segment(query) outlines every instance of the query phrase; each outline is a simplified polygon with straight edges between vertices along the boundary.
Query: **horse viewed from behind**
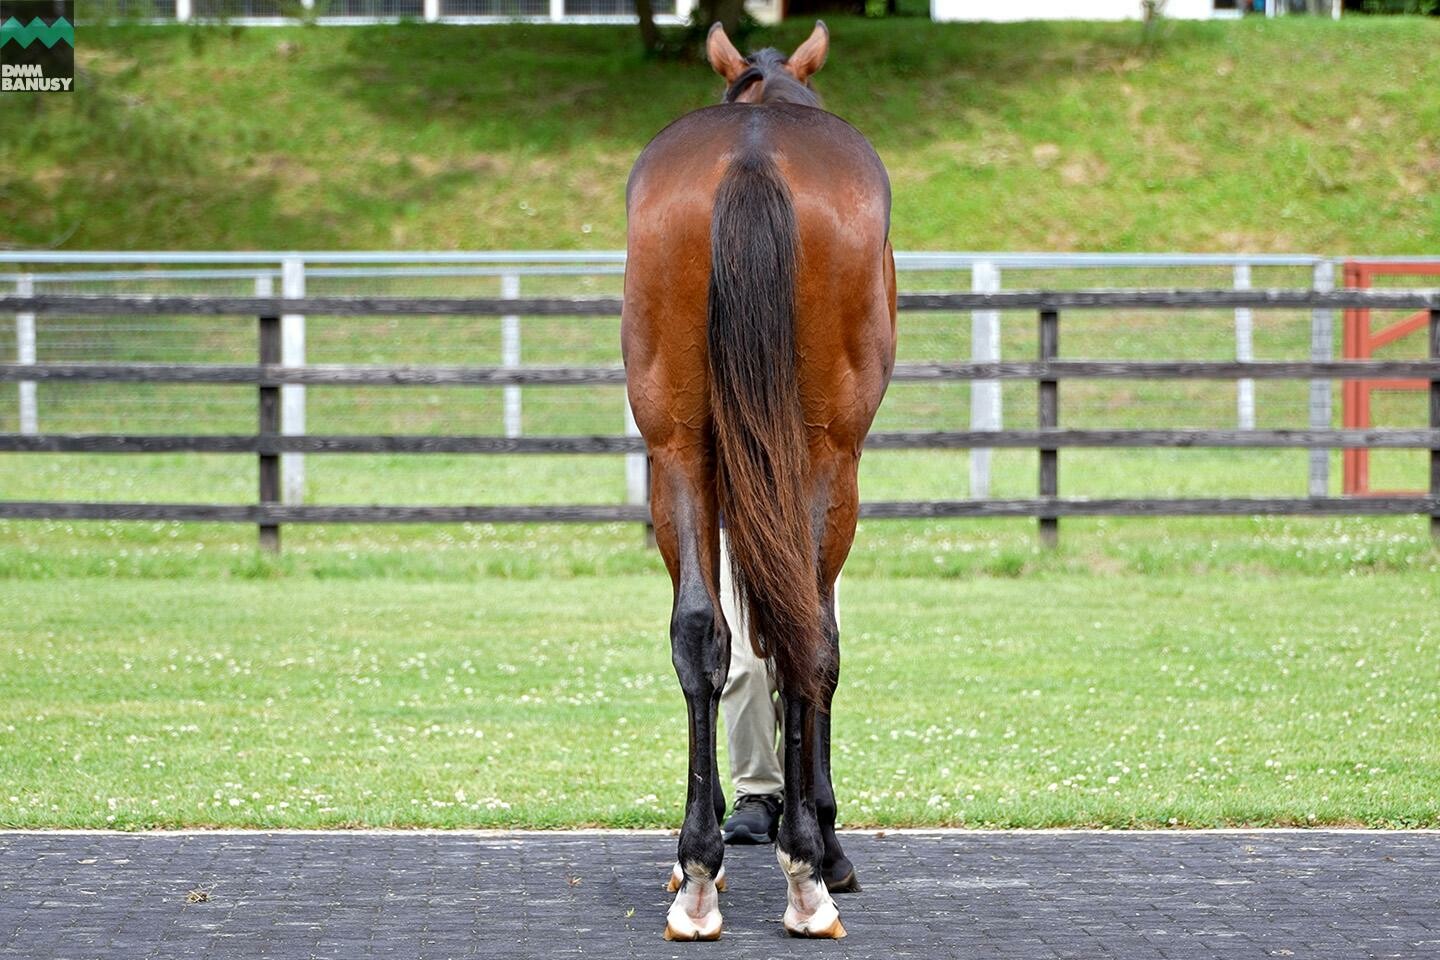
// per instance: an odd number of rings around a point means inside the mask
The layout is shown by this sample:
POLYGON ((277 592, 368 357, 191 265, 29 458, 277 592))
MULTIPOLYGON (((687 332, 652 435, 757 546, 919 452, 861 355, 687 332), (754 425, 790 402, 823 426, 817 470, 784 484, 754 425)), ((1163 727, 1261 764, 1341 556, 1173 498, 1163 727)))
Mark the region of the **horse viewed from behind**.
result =
POLYGON ((836 810, 830 771, 830 704, 840 674, 833 587, 853 541, 858 511, 857 471, 861 448, 889 381, 895 357, 895 274, 889 238, 890 191, 887 173, 873 148, 853 127, 823 109, 809 81, 828 56, 829 31, 818 21, 812 34, 789 58, 770 48, 743 58, 717 23, 706 40, 709 62, 727 83, 723 103, 683 115, 654 138, 634 164, 627 189, 628 249, 622 318, 622 342, 631 406, 649 451, 653 528, 675 590, 670 628, 673 661, 689 713, 689 777, 665 938, 706 941, 720 937, 724 850, 719 824, 725 808, 715 757, 717 711, 729 664, 731 633, 719 601, 720 564, 730 563, 752 642, 774 671, 783 706, 785 791, 776 854, 789 883, 784 928, 793 935, 828 938, 846 935, 830 892, 859 888, 835 832, 836 810))

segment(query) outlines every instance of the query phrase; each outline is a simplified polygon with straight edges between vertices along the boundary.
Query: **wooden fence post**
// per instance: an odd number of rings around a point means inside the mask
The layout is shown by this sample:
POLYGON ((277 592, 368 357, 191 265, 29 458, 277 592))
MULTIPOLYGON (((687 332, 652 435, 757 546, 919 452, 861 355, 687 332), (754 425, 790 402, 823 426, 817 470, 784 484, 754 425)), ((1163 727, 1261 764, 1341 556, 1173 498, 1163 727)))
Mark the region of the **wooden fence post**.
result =
MULTIPOLYGON (((281 425, 280 387, 262 384, 259 388, 259 403, 258 434, 260 442, 272 441, 279 436, 281 425)), ((280 456, 273 452, 260 452, 259 457, 259 500, 262 507, 280 503, 280 456)), ((279 364, 281 360, 282 337, 280 316, 260 316, 259 321, 259 362, 262 366, 279 364)), ((259 544, 262 550, 278 554, 280 547, 280 529, 278 524, 268 524, 262 521, 259 525, 259 544)))
MULTIPOLYGON (((1058 355, 1059 317, 1058 310, 1042 309, 1039 314, 1039 339, 1038 358, 1042 363, 1055 360, 1058 355)), ((1038 429, 1055 429, 1058 425, 1058 382, 1054 379, 1040 379, 1038 383, 1038 429)), ((1058 497, 1058 451, 1055 447, 1043 448, 1039 450, 1038 495, 1042 498, 1058 497)), ((1039 531, 1042 544, 1047 547, 1055 547, 1058 543, 1058 517, 1042 515, 1039 519, 1039 531)))
MULTIPOLYGON (((1440 308, 1431 308, 1429 312, 1429 360, 1440 362, 1440 308)), ((1430 410, 1429 422, 1432 430, 1440 430, 1440 376, 1432 375, 1429 388, 1430 410)), ((1430 451, 1430 479, 1429 490, 1431 498, 1440 498, 1440 448, 1432 447, 1430 451)), ((1440 546, 1440 512, 1433 512, 1430 517, 1430 530, 1432 539, 1440 546)))

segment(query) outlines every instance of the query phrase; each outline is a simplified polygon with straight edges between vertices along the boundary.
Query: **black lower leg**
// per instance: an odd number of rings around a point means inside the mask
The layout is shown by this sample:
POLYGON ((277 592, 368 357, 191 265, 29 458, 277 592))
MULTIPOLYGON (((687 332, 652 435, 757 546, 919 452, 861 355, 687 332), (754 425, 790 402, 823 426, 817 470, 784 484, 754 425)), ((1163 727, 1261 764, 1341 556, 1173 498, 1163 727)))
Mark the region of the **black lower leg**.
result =
POLYGON ((792 861, 807 864, 818 871, 824 853, 824 845, 817 818, 814 786, 815 756, 815 710, 811 705, 787 696, 782 691, 785 742, 784 759, 785 782, 783 815, 777 835, 778 848, 792 861))
POLYGON ((691 717, 690 756, 686 809, 677 849, 677 858, 687 879, 698 877, 717 877, 723 860, 724 848, 720 830, 720 819, 714 804, 714 782, 716 778, 714 727, 709 718, 709 707, 707 702, 694 703, 687 694, 687 705, 691 717))
POLYGON ((838 811, 834 793, 831 769, 831 707, 839 675, 839 653, 838 630, 831 603, 827 597, 827 615, 823 621, 829 646, 830 656, 823 689, 824 710, 819 713, 815 723, 814 790, 816 814, 823 845, 823 875, 830 892, 847 892, 860 890, 853 865, 844 852, 835 830, 838 811))
MULTIPOLYGON (((721 778, 718 774, 712 780, 713 787, 712 794, 712 801, 717 821, 724 821, 726 809, 726 799, 721 778)), ((720 703, 720 696, 718 692, 713 699, 710 717, 710 728, 713 736, 718 727, 718 714, 720 703)), ((712 757, 714 754, 714 750, 712 745, 712 757)))
POLYGON ((671 624, 672 658, 686 701, 689 724, 689 768, 685 814, 676 855, 687 880, 718 876, 724 852, 715 801, 718 784, 716 757, 716 705, 728 667, 728 642, 723 621, 717 615, 708 592, 698 580, 682 577, 671 624))

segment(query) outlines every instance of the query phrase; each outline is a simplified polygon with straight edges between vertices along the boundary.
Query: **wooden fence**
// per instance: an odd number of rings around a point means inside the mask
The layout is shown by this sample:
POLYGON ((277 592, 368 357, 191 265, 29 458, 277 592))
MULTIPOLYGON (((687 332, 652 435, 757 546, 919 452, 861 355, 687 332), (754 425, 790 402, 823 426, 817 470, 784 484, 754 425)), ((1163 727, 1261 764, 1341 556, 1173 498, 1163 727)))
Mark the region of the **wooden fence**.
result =
MULTIPOLYGON (((900 295, 901 311, 1036 310, 1040 345, 1035 362, 898 363, 895 381, 1030 380, 1037 382, 1038 430, 874 432, 866 443, 870 449, 1027 448, 1039 451, 1037 498, 864 502, 864 518, 1037 517, 1042 540, 1055 543, 1059 518, 1069 516, 1288 515, 1429 515, 1431 534, 1440 540, 1440 290, 1086 290, 990 293, 900 295), (1062 309, 1360 308, 1429 310, 1429 359, 1417 361, 1069 361, 1059 359, 1062 309), (1175 430, 1066 430, 1058 424, 1059 381, 1075 379, 1424 379, 1430 383, 1429 429, 1175 430), (1058 497, 1059 449, 1069 447, 1417 448, 1430 450, 1430 492, 1421 496, 1265 498, 1087 499, 1058 497)), ((259 394, 259 429, 248 435, 0 434, 0 452, 154 453, 178 451, 255 454, 259 462, 259 499, 254 505, 35 501, 0 501, 0 518, 211 521, 255 523, 264 548, 277 550, 281 524, 312 522, 648 522, 644 504, 509 506, 287 506, 280 502, 280 455, 287 453, 514 453, 617 454, 643 452, 643 441, 633 436, 547 436, 281 435, 279 389, 285 385, 567 385, 624 383, 624 369, 617 366, 498 366, 281 365, 280 315, 427 315, 616 316, 621 308, 618 298, 540 298, 252 297, 0 295, 0 311, 76 315, 248 315, 258 317, 258 363, 251 365, 152 363, 0 363, 0 381, 254 384, 259 394)))

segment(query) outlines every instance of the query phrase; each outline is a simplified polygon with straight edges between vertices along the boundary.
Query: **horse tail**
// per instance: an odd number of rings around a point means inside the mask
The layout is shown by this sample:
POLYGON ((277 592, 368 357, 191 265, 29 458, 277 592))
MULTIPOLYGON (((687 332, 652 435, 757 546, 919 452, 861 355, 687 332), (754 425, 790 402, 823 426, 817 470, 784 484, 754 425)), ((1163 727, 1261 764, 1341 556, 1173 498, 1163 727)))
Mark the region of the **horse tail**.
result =
POLYGON ((747 150, 732 161, 716 192, 711 230, 711 267, 707 325, 711 409, 714 422, 718 502, 728 538, 732 574, 756 654, 771 661, 778 687, 788 695, 819 703, 825 646, 821 627, 817 552, 812 539, 812 518, 804 486, 809 458, 796 366, 795 291, 799 233, 790 191, 770 156, 747 150))

